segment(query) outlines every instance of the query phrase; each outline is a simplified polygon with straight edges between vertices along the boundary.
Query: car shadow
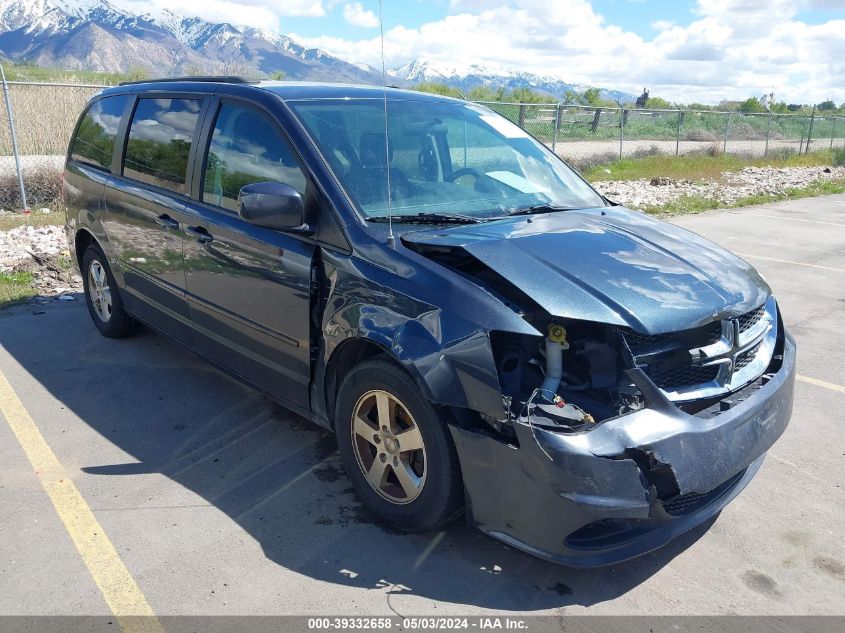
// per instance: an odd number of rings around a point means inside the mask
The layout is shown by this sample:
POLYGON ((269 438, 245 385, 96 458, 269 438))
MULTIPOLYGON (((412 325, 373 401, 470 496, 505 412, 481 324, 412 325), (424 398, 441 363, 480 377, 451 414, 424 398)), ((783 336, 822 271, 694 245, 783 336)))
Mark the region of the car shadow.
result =
POLYGON ((14 314, 0 326, 0 345, 57 400, 102 436, 138 461, 82 467, 83 476, 116 477, 158 472, 203 498, 233 520, 261 546, 269 561, 314 579, 351 587, 380 588, 392 595, 407 593, 435 600, 501 610, 530 611, 600 603, 624 594, 656 573, 710 529, 711 521, 671 542, 662 549, 627 563, 591 570, 565 568, 533 558, 486 537, 457 521, 438 533, 403 535, 375 521, 356 499, 340 463, 334 436, 246 388, 182 347, 142 327, 132 339, 110 340, 97 335, 82 301, 14 314))

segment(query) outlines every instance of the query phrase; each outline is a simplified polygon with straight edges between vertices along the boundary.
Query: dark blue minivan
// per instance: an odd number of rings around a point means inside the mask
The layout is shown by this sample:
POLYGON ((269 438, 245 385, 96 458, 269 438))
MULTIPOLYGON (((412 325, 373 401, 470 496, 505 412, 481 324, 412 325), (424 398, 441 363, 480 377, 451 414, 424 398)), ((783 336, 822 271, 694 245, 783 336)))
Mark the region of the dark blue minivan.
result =
POLYGON ((190 78, 123 85, 100 92, 88 103, 73 134, 64 175, 68 241, 82 274, 92 321, 105 337, 128 336, 138 321, 174 339, 299 414, 335 431, 342 459, 359 497, 379 519, 406 532, 436 529, 464 513, 469 524, 521 550, 570 566, 607 565, 654 549, 716 514, 745 487, 788 422, 792 407, 796 351, 768 285, 748 263, 699 236, 607 201, 544 145, 507 119, 476 104, 415 92, 374 87, 278 82, 252 83, 234 78, 190 78))

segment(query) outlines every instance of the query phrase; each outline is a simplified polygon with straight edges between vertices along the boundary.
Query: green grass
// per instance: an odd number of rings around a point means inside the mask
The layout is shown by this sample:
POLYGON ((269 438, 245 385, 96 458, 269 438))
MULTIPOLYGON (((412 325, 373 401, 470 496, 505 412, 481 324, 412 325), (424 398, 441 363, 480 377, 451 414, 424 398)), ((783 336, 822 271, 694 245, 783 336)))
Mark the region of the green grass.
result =
POLYGON ((62 226, 65 222, 65 215, 64 211, 53 211, 49 213, 11 214, 0 216, 0 230, 10 230, 24 225, 41 226, 47 226, 51 225, 62 226))
POLYGON ((31 272, 18 272, 14 273, 0 273, 0 307, 19 302, 29 298, 35 295, 36 291, 33 285, 34 277, 31 272))
POLYGON ((731 204, 726 204, 714 199, 700 196, 683 196, 664 205, 647 207, 643 208, 646 213, 663 216, 669 216, 687 214, 693 214, 716 209, 736 208, 753 205, 825 195, 845 193, 845 178, 835 180, 818 180, 805 187, 787 189, 783 195, 757 195, 740 198, 731 204))
POLYGON ((65 83, 76 83, 114 85, 134 78, 139 73, 115 73, 79 70, 65 70, 28 65, 13 64, 4 67, 8 81, 23 81, 65 83))
POLYGON ((725 171, 738 171, 747 166, 793 167, 798 166, 822 166, 836 164, 841 152, 826 150, 822 150, 804 155, 790 154, 775 155, 765 158, 752 158, 729 154, 722 154, 714 156, 700 154, 676 156, 664 155, 656 155, 637 158, 625 158, 602 165, 591 167, 582 173, 588 181, 603 181, 649 179, 658 176, 696 181, 703 180, 718 180, 725 171))

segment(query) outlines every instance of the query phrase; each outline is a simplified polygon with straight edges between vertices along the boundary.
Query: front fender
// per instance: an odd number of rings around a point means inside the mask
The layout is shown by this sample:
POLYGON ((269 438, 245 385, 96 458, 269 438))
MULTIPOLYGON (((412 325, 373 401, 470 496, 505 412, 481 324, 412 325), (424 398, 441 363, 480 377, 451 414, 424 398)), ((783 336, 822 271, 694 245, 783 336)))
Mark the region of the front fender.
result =
POLYGON ((505 413, 488 333, 476 325, 454 314, 445 315, 443 309, 376 282, 372 274, 363 275, 330 261, 325 264, 328 290, 322 320, 323 348, 321 358, 323 369, 319 376, 323 378, 336 350, 347 341, 356 339, 369 341, 381 347, 412 375, 426 398, 435 404, 471 409, 501 419, 505 413))

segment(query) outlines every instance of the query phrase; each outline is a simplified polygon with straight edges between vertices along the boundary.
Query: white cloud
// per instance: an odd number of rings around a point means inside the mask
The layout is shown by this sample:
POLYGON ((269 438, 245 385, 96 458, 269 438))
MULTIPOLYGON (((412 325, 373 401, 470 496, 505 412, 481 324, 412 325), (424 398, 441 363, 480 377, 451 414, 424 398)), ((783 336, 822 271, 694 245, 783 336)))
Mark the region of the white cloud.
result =
MULTIPOLYGON (((455 65, 479 64, 552 75, 569 82, 624 89, 637 93, 646 84, 653 93, 673 100, 715 102, 725 98, 741 98, 775 91, 776 98, 802 102, 820 101, 829 97, 839 102, 845 99, 845 19, 810 25, 800 20, 800 9, 845 4, 840 0, 698 0, 691 23, 681 26, 661 19, 653 24, 657 33, 649 39, 615 25, 595 12, 589 0, 553 2, 546 0, 451 0, 452 15, 414 28, 385 24, 385 54, 391 67, 419 58, 455 65)), ((354 61, 379 65, 379 37, 353 40, 333 37, 306 38, 291 34, 296 39, 354 61)))
POLYGON ((365 10, 360 2, 353 2, 343 6, 342 14, 345 21, 354 26, 366 28, 377 28, 379 25, 379 18, 371 11, 365 10))
POLYGON ((676 25, 674 21, 662 19, 654 21, 651 25, 652 28, 658 31, 664 31, 668 30, 672 28, 676 25))

